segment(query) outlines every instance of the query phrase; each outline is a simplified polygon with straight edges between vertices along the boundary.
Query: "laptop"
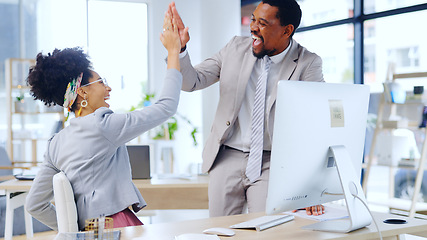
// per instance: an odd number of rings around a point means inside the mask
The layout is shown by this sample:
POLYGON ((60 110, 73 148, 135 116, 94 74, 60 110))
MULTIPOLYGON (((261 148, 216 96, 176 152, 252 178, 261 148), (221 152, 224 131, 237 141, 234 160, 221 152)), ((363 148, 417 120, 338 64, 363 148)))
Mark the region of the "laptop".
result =
POLYGON ((19 180, 34 180, 36 176, 38 171, 39 171, 39 167, 32 167, 29 169, 21 169, 23 170, 18 169, 14 170, 14 177, 19 180), (16 172, 17 170, 17 174, 16 172))
POLYGON ((131 167, 132 171, 132 179, 149 179, 151 178, 150 173, 150 150, 148 145, 126 145, 129 157, 131 167))

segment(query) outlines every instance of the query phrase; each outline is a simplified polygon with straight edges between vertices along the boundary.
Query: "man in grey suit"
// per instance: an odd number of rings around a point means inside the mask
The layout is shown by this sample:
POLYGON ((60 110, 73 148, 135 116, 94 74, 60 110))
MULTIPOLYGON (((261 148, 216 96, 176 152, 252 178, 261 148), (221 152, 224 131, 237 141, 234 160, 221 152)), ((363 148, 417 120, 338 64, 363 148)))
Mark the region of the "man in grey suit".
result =
MULTIPOLYGON (((183 76, 183 91, 193 91, 205 88, 217 82, 220 84, 220 98, 213 125, 204 149, 202 170, 210 174, 209 193, 209 206, 210 216, 218 216, 240 214, 244 212, 246 204, 249 212, 265 211, 269 171, 271 143, 272 139, 277 85, 278 80, 323 81, 322 66, 321 58, 298 44, 292 37, 301 20, 301 10, 295 0, 263 0, 253 13, 250 26, 252 38, 244 37, 234 37, 228 44, 212 57, 193 67, 186 49, 186 44, 189 40, 188 29, 184 25, 172 1, 166 14, 176 19, 181 39, 182 50, 180 56, 181 72, 183 76), (247 171, 247 163, 252 149, 251 144, 253 126, 251 126, 258 78, 263 70, 262 62, 268 58, 270 62, 265 93, 264 116, 260 123, 263 130, 263 148, 259 155, 260 166, 255 178, 249 179, 247 171)), ((321 205, 307 208, 307 213, 317 215, 323 213, 324 209, 321 205)))

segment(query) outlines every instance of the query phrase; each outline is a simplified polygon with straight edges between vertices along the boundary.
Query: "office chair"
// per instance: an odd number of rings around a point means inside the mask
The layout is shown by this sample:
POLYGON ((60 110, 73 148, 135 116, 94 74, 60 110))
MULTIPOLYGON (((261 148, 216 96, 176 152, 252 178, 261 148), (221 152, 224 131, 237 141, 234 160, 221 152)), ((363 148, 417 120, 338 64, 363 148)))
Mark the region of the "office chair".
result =
POLYGON ((31 169, 32 166, 18 166, 14 165, 9 157, 9 156, 4 147, 0 146, 0 182, 12 179, 14 179, 14 170, 16 169, 27 170, 31 169))
POLYGON ((0 146, 0 176, 13 175, 13 170, 11 161, 4 147, 0 146))
POLYGON ((55 202, 57 219, 58 225, 58 232, 78 232, 77 215, 77 211, 72 187, 69 181, 64 172, 62 171, 54 175, 53 180, 54 198, 55 202))

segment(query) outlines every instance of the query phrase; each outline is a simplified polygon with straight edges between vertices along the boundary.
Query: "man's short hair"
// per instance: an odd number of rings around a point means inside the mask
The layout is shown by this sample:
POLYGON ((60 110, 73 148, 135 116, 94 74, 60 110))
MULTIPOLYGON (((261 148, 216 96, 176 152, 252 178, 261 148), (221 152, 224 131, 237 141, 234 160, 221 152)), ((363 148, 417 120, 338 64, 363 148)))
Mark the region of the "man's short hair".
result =
POLYGON ((294 31, 291 35, 291 38, 292 37, 295 31, 299 26, 301 21, 302 12, 298 3, 294 0, 263 0, 262 2, 265 4, 269 4, 270 6, 277 7, 278 9, 277 18, 279 19, 282 26, 285 26, 290 24, 294 26, 294 31))

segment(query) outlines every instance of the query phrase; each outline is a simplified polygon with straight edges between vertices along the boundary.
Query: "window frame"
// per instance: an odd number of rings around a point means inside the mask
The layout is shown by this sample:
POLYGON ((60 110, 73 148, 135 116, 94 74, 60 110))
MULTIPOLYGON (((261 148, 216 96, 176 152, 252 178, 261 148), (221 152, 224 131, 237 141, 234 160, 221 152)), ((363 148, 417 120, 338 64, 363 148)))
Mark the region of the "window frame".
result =
POLYGON ((354 0, 354 15, 353 17, 314 25, 302 27, 297 29, 296 32, 303 32, 325 28, 335 26, 346 24, 354 24, 354 84, 364 84, 364 29, 365 31, 364 25, 365 21, 387 17, 402 14, 427 10, 427 3, 419 4, 411 6, 394 9, 390 10, 367 14, 364 13, 364 0, 354 0))

